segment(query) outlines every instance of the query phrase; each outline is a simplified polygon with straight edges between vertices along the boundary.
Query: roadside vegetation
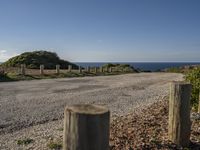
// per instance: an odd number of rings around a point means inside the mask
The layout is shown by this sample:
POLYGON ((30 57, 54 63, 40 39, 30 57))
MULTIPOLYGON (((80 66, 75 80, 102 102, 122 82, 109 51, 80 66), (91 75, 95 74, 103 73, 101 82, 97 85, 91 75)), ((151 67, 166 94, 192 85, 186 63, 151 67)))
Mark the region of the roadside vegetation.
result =
POLYGON ((200 68, 195 68, 197 69, 193 69, 187 73, 185 77, 186 81, 189 81, 192 85, 193 86, 192 90, 192 94, 191 103, 194 109, 197 110, 198 108, 199 99, 200 87, 200 68))
POLYGON ((48 143, 47 142, 47 147, 50 149, 58 150, 62 149, 62 142, 60 141, 56 141, 56 142, 52 140, 48 143))
MULTIPOLYGON (((14 71, 7 69, 10 71, 4 71, 0 66, 0 82, 16 81, 25 80, 29 80, 44 79, 63 78, 79 77, 92 76, 100 76, 117 75, 131 73, 135 73, 139 72, 132 67, 127 65, 118 65, 114 67, 112 67, 112 72, 109 71, 109 70, 102 72, 101 73, 99 69, 95 73, 94 68, 89 68, 92 70, 89 72, 85 70, 81 72, 77 71, 79 70, 69 72, 66 70, 60 70, 60 72, 59 74, 55 73, 55 70, 51 69, 52 70, 47 70, 47 73, 44 73, 42 76, 39 72, 39 69, 29 69, 27 74, 25 75, 20 74, 18 70, 19 70, 19 68, 15 68, 14 71)), ((105 66, 104 67, 105 69, 105 66)))
POLYGON ((183 67, 179 67, 169 68, 165 70, 165 72, 182 73, 185 75, 185 79, 186 81, 191 83, 192 85, 192 89, 191 104, 192 108, 196 111, 197 111, 199 103, 200 84, 200 66, 185 66, 183 67))
POLYGON ((26 139, 18 140, 17 139, 17 144, 20 145, 27 145, 33 142, 35 140, 28 138, 24 138, 26 139))

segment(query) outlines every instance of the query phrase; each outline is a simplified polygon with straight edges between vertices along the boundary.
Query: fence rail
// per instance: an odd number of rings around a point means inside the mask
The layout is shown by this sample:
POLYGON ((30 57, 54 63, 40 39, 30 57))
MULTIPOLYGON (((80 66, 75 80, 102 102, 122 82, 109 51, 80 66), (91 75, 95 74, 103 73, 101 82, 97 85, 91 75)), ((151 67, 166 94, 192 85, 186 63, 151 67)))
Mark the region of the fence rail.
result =
POLYGON ((42 75, 66 73, 72 72, 77 73, 85 73, 83 72, 92 73, 102 73, 123 72, 130 72, 131 70, 124 68, 126 69, 121 68, 111 67, 91 67, 89 66, 85 68, 82 68, 80 65, 78 69, 73 69, 71 65, 67 66, 66 69, 62 69, 61 70, 60 65, 56 65, 55 68, 56 69, 46 69, 44 65, 41 64, 39 68, 40 69, 31 69, 27 68, 25 64, 23 64, 19 66, 21 67, 0 67, 0 71, 4 71, 6 73, 18 74, 25 75, 42 75))

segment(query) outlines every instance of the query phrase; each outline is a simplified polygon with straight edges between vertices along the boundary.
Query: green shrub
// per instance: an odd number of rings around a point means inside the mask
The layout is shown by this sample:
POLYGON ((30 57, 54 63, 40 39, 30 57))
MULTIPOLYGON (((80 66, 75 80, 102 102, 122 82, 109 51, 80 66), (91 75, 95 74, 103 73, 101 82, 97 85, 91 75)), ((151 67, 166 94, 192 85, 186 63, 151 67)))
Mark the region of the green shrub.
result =
POLYGON ((40 67, 40 65, 44 65, 46 69, 55 69, 55 67, 58 63, 60 65, 61 69, 69 67, 67 66, 71 64, 74 69, 78 69, 78 66, 74 64, 64 60, 60 59, 57 54, 53 52, 43 51, 42 50, 40 51, 26 52, 21 54, 21 55, 16 56, 9 59, 9 60, 2 64, 0 65, 7 67, 18 67, 22 64, 26 64, 26 67, 32 69, 39 69, 40 67))
POLYGON ((193 107, 197 110, 198 106, 199 97, 200 87, 200 68, 196 68, 198 69, 194 69, 190 71, 190 72, 186 74, 186 80, 190 82, 191 83, 193 87, 192 90, 192 94, 191 103, 193 107))
POLYGON ((181 68, 177 67, 171 67, 173 68, 169 68, 168 67, 167 72, 180 73, 182 72, 181 68))
POLYGON ((28 139, 18 140, 17 139, 17 144, 20 145, 27 145, 33 142, 33 139, 27 138, 28 139))
POLYGON ((0 69, 0 77, 4 77, 5 75, 5 71, 2 69, 0 69))
POLYGON ((62 142, 58 142, 50 141, 47 145, 48 148, 51 149, 59 150, 62 149, 62 142))
POLYGON ((109 63, 105 64, 101 67, 106 67, 110 68, 111 67, 115 69, 113 70, 124 70, 126 72, 137 72, 139 71, 135 69, 135 68, 128 64, 116 64, 109 63))

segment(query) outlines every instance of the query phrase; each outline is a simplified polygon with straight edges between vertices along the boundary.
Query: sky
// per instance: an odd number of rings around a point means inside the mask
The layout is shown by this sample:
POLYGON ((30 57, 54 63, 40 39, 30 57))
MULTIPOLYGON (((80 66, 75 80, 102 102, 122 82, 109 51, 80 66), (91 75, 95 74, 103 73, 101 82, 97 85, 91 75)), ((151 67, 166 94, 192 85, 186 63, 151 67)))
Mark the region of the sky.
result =
POLYGON ((26 51, 42 50, 46 50, 55 52, 63 59, 75 62, 155 62, 200 61, 200 0, 0 0, 0 62, 3 62, 12 57, 26 51))

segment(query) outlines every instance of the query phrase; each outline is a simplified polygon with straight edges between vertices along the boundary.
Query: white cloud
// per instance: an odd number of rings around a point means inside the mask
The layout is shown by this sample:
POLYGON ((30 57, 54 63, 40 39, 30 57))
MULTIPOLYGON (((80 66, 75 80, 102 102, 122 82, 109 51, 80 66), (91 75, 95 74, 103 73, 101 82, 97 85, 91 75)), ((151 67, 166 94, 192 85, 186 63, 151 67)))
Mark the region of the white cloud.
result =
POLYGON ((6 50, 0 50, 0 62, 4 62, 8 60, 8 59, 17 55, 19 55, 15 52, 11 52, 6 50))

